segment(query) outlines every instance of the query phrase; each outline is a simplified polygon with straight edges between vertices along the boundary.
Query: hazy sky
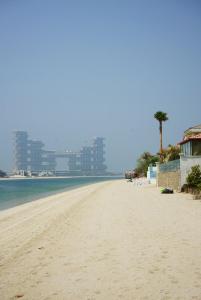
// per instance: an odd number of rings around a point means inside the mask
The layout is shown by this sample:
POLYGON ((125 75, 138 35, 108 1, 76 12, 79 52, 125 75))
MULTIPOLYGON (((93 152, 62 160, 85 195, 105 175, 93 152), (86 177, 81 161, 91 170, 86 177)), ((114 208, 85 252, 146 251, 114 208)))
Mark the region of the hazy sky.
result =
POLYGON ((158 152, 159 140, 158 123, 152 116, 158 109, 168 113, 169 121, 164 124, 164 145, 178 143, 182 138, 183 131, 189 127, 201 123, 201 0, 149 0, 145 1, 109 0, 90 1, 86 0, 0 0, 0 100, 1 114, 0 137, 0 169, 12 169, 12 131, 16 129, 29 131, 31 138, 44 140, 47 149, 67 149, 77 150, 95 136, 104 136, 106 140, 106 162, 109 169, 116 171, 134 167, 137 157, 144 151, 158 152))

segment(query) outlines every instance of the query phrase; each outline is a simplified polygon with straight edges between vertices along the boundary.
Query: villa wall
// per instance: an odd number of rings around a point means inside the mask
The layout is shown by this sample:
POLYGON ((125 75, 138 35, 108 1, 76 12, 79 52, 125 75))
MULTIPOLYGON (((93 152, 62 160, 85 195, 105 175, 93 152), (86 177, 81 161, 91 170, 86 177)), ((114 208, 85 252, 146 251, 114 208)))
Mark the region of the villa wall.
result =
POLYGON ((180 174, 180 170, 178 170, 176 171, 164 172, 158 173, 157 180, 157 186, 162 187, 168 187, 178 191, 180 190, 180 182, 181 178, 180 174))
POLYGON ((186 178, 191 169, 192 166, 199 165, 200 165, 201 168, 201 156, 185 156, 181 155, 179 160, 170 162, 163 164, 157 164, 157 186, 165 187, 169 187, 175 190, 180 191, 182 187, 186 182, 186 178))

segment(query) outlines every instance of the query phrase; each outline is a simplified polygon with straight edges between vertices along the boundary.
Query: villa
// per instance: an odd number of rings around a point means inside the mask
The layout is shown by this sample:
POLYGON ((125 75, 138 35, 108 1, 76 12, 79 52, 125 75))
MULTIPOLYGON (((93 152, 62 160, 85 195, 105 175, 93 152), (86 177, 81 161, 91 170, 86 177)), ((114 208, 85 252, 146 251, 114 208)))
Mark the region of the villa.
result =
POLYGON ((179 143, 181 147, 181 153, 186 156, 201 156, 201 124, 190 128, 184 132, 184 136, 183 141, 182 141, 179 143))
POLYGON ((195 126, 188 129, 184 132, 184 136, 182 141, 178 143, 180 146, 181 151, 180 152, 180 159, 157 165, 157 186, 169 187, 174 189, 180 191, 182 187, 186 182, 186 178, 192 166, 199 165, 201 166, 201 124, 195 126))

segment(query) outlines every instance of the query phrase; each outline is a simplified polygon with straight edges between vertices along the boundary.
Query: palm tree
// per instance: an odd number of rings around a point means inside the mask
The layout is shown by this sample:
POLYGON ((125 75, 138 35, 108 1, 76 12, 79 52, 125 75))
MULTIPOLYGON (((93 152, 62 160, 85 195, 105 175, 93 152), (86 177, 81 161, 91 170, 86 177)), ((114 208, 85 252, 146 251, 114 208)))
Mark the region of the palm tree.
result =
POLYGON ((180 147, 178 145, 174 145, 176 146, 170 144, 165 150, 162 151, 165 152, 165 161, 168 161, 166 162, 176 160, 180 158, 180 147))
POLYGON ((154 114, 154 118, 159 121, 159 125, 160 139, 160 160, 162 161, 163 144, 162 141, 162 123, 168 120, 167 113, 165 113, 161 111, 158 111, 154 114))

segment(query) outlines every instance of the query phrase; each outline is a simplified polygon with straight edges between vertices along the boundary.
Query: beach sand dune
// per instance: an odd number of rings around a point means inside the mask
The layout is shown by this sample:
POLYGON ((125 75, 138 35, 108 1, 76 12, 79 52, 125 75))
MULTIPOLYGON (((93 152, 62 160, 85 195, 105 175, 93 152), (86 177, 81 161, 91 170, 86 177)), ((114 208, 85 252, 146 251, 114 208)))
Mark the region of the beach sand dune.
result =
POLYGON ((39 299, 49 300, 53 299, 66 300, 114 300, 118 299, 133 300, 137 299, 158 300, 178 300, 201 299, 201 202, 197 200, 191 200, 190 196, 181 194, 162 195, 157 188, 150 186, 138 187, 123 180, 98 183, 55 195, 0 212, 0 299, 39 299))

